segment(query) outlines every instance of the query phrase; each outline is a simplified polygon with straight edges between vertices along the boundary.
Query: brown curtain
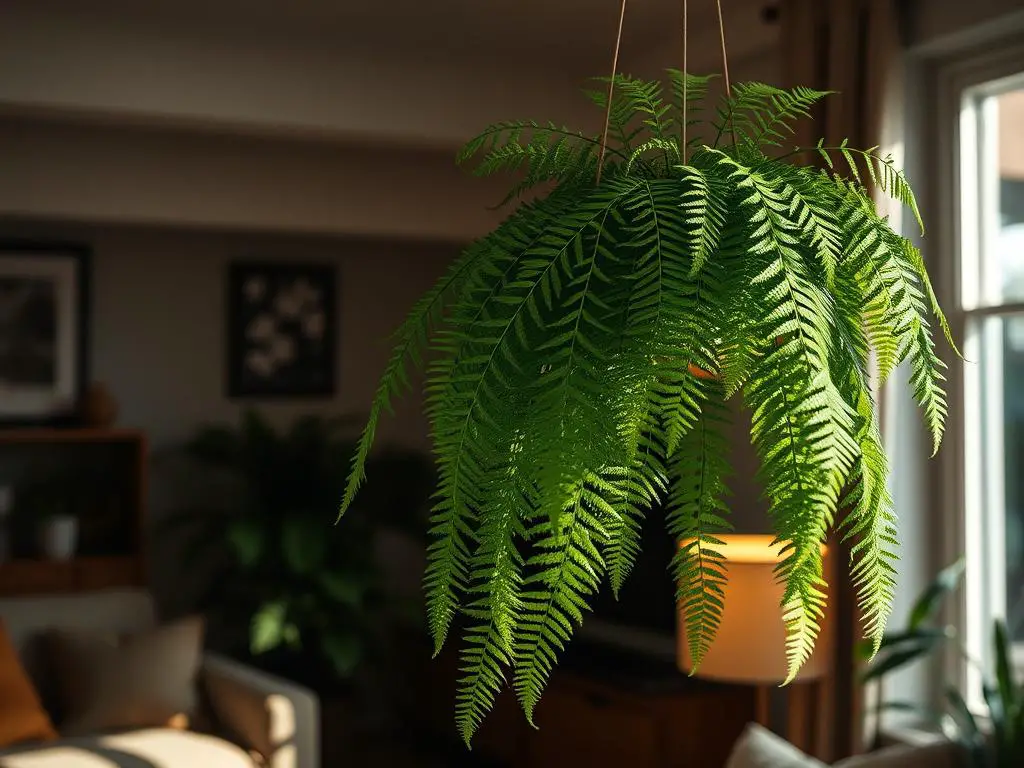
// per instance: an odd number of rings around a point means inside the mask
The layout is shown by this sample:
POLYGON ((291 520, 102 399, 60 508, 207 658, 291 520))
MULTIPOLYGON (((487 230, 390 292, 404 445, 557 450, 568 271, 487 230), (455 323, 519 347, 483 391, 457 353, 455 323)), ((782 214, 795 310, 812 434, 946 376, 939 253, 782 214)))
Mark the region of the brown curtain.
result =
MULTIPOLYGON (((899 136, 900 62, 900 4, 894 0, 783 0, 779 3, 785 85, 799 85, 839 92, 821 103, 812 121, 803 121, 795 138, 798 146, 814 146, 820 138, 833 147, 846 138, 856 147, 890 147, 899 136)), ((861 751, 863 740, 862 690, 858 683, 855 647, 860 634, 855 592, 849 576, 849 543, 832 540, 830 613, 835 635, 834 663, 830 676, 820 688, 819 711, 824 715, 818 735, 817 756, 830 762, 861 751)), ((817 158, 807 156, 806 162, 816 162, 817 158)))

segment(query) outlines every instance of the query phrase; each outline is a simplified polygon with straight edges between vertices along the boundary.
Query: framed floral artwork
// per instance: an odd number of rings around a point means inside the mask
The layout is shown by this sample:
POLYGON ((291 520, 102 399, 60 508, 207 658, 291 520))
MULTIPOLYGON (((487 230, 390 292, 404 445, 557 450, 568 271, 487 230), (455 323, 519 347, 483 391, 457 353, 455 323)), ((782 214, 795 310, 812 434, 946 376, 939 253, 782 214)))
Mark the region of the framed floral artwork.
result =
POLYGON ((326 397, 334 395, 336 383, 337 320, 336 315, 336 270, 332 265, 247 262, 229 264, 227 312, 228 397, 237 398, 326 397))

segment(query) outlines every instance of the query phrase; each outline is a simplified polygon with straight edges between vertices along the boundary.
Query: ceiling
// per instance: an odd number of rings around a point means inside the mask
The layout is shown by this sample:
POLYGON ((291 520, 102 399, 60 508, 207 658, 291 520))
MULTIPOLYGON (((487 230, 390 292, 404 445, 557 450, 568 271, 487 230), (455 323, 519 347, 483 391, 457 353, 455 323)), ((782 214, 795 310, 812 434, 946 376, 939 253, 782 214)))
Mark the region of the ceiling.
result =
MULTIPOLYGON (((380 55, 451 60, 471 59, 512 61, 535 70, 549 64, 593 74, 595 67, 608 66, 620 13, 620 0, 390 0, 386 2, 339 0, 151 0, 89 0, 89 16, 108 15, 123 22, 136 22, 278 38, 278 42, 306 41, 340 47, 374 48, 380 55)), ((649 50, 678 47, 682 11, 680 0, 629 0, 625 18, 622 59, 625 70, 631 59, 643 58, 649 50)), ((723 0, 731 54, 740 57, 773 41, 774 30, 760 17, 769 0, 723 0)), ((692 43, 718 39, 707 33, 717 27, 716 3, 712 0, 689 0, 692 43)), ((82 13, 82 0, 13 0, 31 5, 33 9, 82 13)))
MULTIPOLYGON (((596 131, 601 117, 578 91, 609 72, 621 5, 619 0, 277 0, 0 0, 0 104, 0 115, 133 126, 401 146, 448 153, 486 125, 513 117, 543 115, 558 123, 596 131)), ((618 71, 642 77, 658 78, 666 66, 681 66, 681 0, 628 0, 618 71)), ((723 0, 731 71, 737 79, 772 77, 764 61, 777 59, 778 25, 763 20, 767 0, 723 0)), ((716 0, 689 0, 689 69, 698 73, 722 71, 716 0)))

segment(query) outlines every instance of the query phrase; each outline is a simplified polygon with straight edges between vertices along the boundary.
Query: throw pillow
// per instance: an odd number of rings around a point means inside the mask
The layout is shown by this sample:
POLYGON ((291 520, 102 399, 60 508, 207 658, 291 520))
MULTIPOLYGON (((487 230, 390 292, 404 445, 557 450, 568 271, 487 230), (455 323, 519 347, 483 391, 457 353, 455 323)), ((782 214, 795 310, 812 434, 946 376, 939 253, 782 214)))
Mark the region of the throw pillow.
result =
POLYGON ((63 736, 88 735, 112 730, 146 727, 167 727, 187 720, 195 705, 195 682, 201 660, 204 624, 200 617, 192 617, 146 632, 121 638, 101 633, 64 630, 54 630, 49 634, 48 642, 63 718, 59 726, 63 736))
POLYGON ((749 723, 736 743, 726 764, 726 768, 826 768, 825 764, 807 755, 769 730, 754 723, 749 723))
POLYGON ((955 744, 944 741, 923 746, 907 747, 891 747, 875 752, 848 758, 837 763, 835 768, 906 768, 910 766, 926 766, 930 768, 959 768, 963 764, 959 750, 955 744))
POLYGON ((8 635, 2 620, 0 620, 0 748, 8 747, 22 742, 54 740, 58 736, 48 714, 42 706, 38 693, 22 664, 17 651, 8 635))

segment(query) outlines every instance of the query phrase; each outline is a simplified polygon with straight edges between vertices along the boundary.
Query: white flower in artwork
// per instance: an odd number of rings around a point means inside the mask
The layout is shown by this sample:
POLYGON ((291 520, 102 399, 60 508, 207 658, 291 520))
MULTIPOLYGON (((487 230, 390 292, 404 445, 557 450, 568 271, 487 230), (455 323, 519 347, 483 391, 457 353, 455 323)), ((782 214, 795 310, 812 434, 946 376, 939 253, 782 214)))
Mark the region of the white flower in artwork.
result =
POLYGON ((320 310, 315 312, 306 314, 303 319, 302 326, 302 331, 305 336, 310 339, 322 339, 326 328, 326 323, 325 314, 320 310))
POLYGON ((298 318, 302 310, 303 303, 301 295, 293 287, 288 289, 280 291, 275 298, 275 311, 279 317, 283 319, 294 320, 298 318))
POLYGON ((272 375, 276 367, 273 357, 264 350, 251 350, 246 354, 245 363, 246 368, 251 372, 263 377, 268 377, 272 375))
POLYGON ((268 353, 273 360, 275 364, 287 364, 293 362, 296 356, 296 346, 293 339, 284 335, 276 335, 270 342, 268 353))
POLYGON ((256 316, 250 322, 246 330, 246 337, 252 341, 266 341, 272 338, 276 333, 276 323, 275 319, 272 315, 264 313, 256 316))
POLYGON ((243 291, 246 299, 249 303, 256 303, 262 300, 266 293, 267 285, 264 277, 254 276, 247 279, 243 287, 243 291))

